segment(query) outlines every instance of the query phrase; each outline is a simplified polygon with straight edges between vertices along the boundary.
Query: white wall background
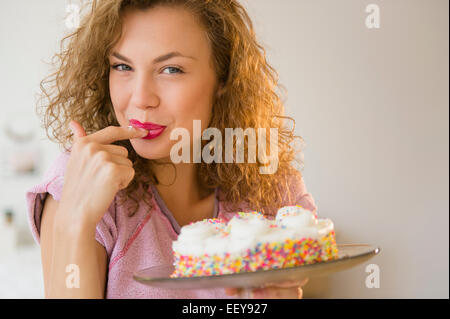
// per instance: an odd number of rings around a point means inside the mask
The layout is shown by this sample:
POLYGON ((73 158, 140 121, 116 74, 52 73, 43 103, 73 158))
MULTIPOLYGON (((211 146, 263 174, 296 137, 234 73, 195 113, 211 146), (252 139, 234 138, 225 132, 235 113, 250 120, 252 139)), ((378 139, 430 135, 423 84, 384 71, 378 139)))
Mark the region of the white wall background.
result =
MULTIPOLYGON (((381 246, 381 253, 364 265, 326 277, 312 278, 304 290, 305 297, 346 298, 449 298, 448 221, 449 208, 448 71, 448 0, 399 0, 395 1, 327 0, 244 0, 260 39, 267 49, 269 59, 279 72, 280 82, 288 88, 287 113, 296 119, 296 132, 306 140, 304 178, 309 191, 313 194, 321 216, 331 218, 335 223, 338 243, 367 243, 381 246), (376 3, 381 11, 381 29, 368 29, 365 25, 366 5, 376 3), (380 288, 365 288, 365 265, 375 262, 380 268, 380 288)), ((0 1, 0 59, 3 71, 0 80, 0 125, 6 121, 23 122, 36 129, 37 137, 31 142, 43 150, 42 167, 47 168, 59 149, 47 141, 34 112, 35 94, 39 89, 39 82, 49 69, 41 61, 48 60, 58 47, 58 42, 66 30, 64 25, 65 7, 71 1, 49 0, 0 1)), ((1 175, 0 210, 13 206, 17 214, 19 225, 27 235, 24 194, 26 189, 40 180, 41 175, 16 179, 1 175)), ((34 271, 26 271, 29 281, 38 283, 13 293, 13 284, 0 283, 0 287, 9 287, 0 297, 41 297, 40 265, 37 260, 34 271)), ((14 270, 24 278, 22 267, 0 260, 0 281, 2 272, 12 279, 14 270)), ((13 147, 0 130, 0 148, 3 154, 13 147)))

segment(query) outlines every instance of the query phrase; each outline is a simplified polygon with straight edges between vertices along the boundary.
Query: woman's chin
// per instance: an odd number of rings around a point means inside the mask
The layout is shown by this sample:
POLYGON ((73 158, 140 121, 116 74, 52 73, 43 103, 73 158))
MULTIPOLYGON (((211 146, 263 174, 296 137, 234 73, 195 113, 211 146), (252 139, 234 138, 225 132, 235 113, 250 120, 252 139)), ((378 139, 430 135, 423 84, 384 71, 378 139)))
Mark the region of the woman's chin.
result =
POLYGON ((138 141, 131 141, 133 148, 138 155, 143 158, 151 160, 165 159, 168 158, 170 159, 170 149, 166 149, 166 147, 158 147, 158 143, 152 144, 154 143, 148 143, 148 139, 146 142, 144 139, 144 142, 138 141))

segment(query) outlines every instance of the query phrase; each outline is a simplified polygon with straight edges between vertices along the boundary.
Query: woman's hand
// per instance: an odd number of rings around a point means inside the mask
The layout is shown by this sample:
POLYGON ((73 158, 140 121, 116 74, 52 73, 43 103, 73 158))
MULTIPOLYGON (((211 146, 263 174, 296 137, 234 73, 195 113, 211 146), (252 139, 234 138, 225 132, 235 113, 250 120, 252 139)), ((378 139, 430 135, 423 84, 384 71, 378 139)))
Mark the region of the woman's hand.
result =
POLYGON ((88 136, 81 125, 75 121, 71 121, 69 125, 74 135, 74 142, 64 176, 64 184, 60 204, 61 209, 58 218, 63 219, 65 223, 76 222, 88 226, 95 226, 101 219, 109 207, 117 192, 121 189, 126 188, 133 178, 135 173, 132 163, 128 158, 128 150, 124 147, 110 144, 116 141, 143 137, 149 133, 145 130, 141 130, 110 126, 88 136), (64 214, 65 210, 69 213, 64 214))
POLYGON ((306 285, 310 278, 306 278, 299 281, 290 281, 277 284, 273 284, 258 288, 249 289, 239 288, 226 288, 225 291, 228 296, 236 296, 236 298, 243 296, 245 297, 245 292, 250 292, 250 299, 300 299, 303 297, 303 293, 302 286, 306 285))

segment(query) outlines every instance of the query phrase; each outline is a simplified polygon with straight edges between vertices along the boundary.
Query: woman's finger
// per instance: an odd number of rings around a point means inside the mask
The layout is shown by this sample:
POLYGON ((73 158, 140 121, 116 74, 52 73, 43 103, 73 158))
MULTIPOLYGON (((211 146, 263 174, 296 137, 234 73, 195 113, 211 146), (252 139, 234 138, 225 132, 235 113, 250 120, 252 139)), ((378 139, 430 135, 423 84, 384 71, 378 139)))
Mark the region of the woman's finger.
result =
POLYGON ((261 288, 253 289, 252 294, 253 294, 253 298, 258 299, 301 299, 303 296, 303 290, 299 287, 282 288, 278 287, 267 287, 265 288, 261 288))
POLYGON ((124 157, 128 158, 128 151, 125 147, 116 145, 109 144, 111 145, 100 145, 100 147, 99 148, 108 152, 115 155, 124 157))
POLYGON ((103 144, 111 144, 117 141, 144 137, 148 135, 148 131, 144 129, 133 128, 123 127, 109 126, 86 137, 89 141, 98 143, 103 144))
POLYGON ((108 158, 110 161, 115 163, 121 165, 129 167, 133 167, 133 163, 128 158, 109 153, 106 152, 106 153, 109 158, 108 158))
POLYGON ((225 293, 226 295, 231 296, 235 294, 235 289, 233 288, 225 288, 225 293))
POLYGON ((74 135, 74 139, 76 140, 79 138, 86 136, 86 133, 83 127, 77 121, 71 120, 69 124, 69 127, 74 135))
POLYGON ((286 281, 279 283, 273 283, 264 285, 261 287, 253 289, 248 289, 248 290, 241 288, 226 288, 225 293, 229 296, 233 296, 247 298, 259 298, 254 295, 255 291, 259 292, 260 295, 264 293, 265 289, 270 289, 266 291, 269 295, 276 295, 275 291, 279 289, 286 289, 280 293, 285 294, 291 294, 295 292, 297 294, 297 298, 301 298, 303 292, 301 287, 307 284, 309 280, 309 277, 307 277, 299 280, 294 280, 286 281))
POLYGON ((233 296, 238 299, 251 299, 253 298, 252 289, 250 288, 227 288, 226 287, 225 292, 228 296, 233 296))
POLYGON ((241 289, 238 288, 225 288, 225 291, 226 295, 230 296, 237 295, 239 294, 239 290, 241 289))
POLYGON ((286 281, 278 283, 272 283, 264 285, 260 288, 269 287, 278 287, 285 288, 303 286, 307 284, 309 280, 309 278, 307 277, 299 280, 294 280, 286 281))

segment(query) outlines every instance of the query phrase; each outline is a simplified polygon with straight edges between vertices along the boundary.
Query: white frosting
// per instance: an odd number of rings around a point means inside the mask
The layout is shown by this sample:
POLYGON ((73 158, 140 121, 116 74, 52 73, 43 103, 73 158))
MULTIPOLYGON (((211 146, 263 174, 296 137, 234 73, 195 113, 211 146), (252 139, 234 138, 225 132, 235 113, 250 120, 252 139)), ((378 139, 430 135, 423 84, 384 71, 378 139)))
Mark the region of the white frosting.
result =
POLYGON ((183 255, 201 256, 205 254, 212 255, 221 255, 225 253, 236 254, 244 254, 247 250, 255 247, 258 243, 277 242, 281 242, 287 239, 298 240, 307 237, 315 239, 320 239, 334 229, 333 221, 326 219, 319 219, 311 212, 297 205, 298 206, 286 206, 279 209, 274 220, 270 220, 255 212, 251 213, 242 213, 233 217, 227 224, 223 223, 215 224, 209 223, 205 220, 182 227, 177 240, 173 242, 173 250, 183 255))
POLYGON ((237 218, 233 217, 227 225, 229 229, 231 237, 244 240, 249 237, 257 237, 266 233, 270 230, 271 221, 261 216, 254 214, 249 214, 242 218, 237 218))
POLYGON ((218 232, 215 225, 207 223, 198 222, 192 224, 183 226, 179 235, 178 240, 173 242, 173 251, 184 251, 190 255, 200 255, 204 254, 204 244, 206 240, 216 235, 218 232))

